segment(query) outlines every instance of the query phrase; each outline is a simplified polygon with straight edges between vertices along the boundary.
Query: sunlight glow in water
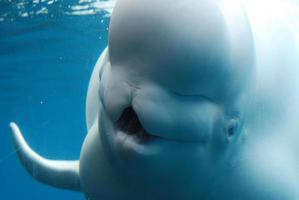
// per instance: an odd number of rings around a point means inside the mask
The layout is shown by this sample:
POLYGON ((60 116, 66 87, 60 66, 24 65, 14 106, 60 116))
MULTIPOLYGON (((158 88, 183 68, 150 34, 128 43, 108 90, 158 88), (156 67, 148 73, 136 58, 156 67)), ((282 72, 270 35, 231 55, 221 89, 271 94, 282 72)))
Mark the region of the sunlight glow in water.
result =
POLYGON ((0 2, 0 7, 2 11, 0 14, 0 22, 5 21, 13 21, 18 18, 31 18, 38 15, 47 15, 51 17, 58 15, 90 15, 101 14, 105 13, 108 18, 112 12, 113 8, 115 4, 116 0, 80 0, 75 3, 69 1, 57 0, 20 0, 16 1, 8 0, 4 0, 0 2))

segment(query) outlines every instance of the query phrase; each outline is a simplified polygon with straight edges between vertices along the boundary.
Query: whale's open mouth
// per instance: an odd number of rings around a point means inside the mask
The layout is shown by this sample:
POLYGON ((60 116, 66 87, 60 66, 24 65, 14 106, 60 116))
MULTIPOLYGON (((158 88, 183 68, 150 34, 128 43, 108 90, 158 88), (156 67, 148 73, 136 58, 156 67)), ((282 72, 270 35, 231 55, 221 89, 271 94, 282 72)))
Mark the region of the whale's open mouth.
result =
POLYGON ((149 133, 145 130, 140 122, 136 113, 133 109, 132 107, 127 107, 123 112, 121 116, 117 121, 116 124, 117 128, 125 134, 126 134, 133 137, 140 143, 147 143, 151 141, 156 137, 149 133))

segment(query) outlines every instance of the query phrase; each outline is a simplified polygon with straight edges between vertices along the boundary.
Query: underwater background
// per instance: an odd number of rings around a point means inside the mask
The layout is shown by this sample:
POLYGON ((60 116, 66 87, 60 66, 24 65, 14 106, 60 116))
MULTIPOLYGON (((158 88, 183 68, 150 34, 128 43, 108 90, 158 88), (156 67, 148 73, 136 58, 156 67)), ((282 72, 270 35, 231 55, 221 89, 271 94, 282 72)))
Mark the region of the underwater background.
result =
POLYGON ((0 0, 0 142, 0 199, 17 200, 15 199, 46 200, 61 199, 84 200, 82 193, 53 188, 38 182, 28 175, 17 158, 13 145, 9 125, 11 121, 17 122, 23 132, 26 139, 32 148, 44 156, 51 159, 78 159, 81 147, 87 131, 85 123, 85 101, 89 79, 94 66, 100 54, 107 44, 109 17, 108 5, 106 10, 101 8, 106 7, 106 1, 80 0, 0 0))

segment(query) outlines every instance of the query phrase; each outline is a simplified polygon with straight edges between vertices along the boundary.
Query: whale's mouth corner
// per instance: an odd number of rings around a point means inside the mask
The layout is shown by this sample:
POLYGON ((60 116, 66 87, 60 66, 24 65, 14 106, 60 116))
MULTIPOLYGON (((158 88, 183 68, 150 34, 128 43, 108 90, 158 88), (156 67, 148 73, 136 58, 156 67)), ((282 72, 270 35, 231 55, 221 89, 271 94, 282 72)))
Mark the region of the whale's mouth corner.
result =
POLYGON ((143 143, 148 143, 153 140, 155 136, 154 136, 146 131, 140 122, 136 113, 132 107, 127 107, 123 112, 120 118, 117 120, 116 125, 117 129, 118 129, 125 134, 126 134, 135 138, 138 142, 143 143))

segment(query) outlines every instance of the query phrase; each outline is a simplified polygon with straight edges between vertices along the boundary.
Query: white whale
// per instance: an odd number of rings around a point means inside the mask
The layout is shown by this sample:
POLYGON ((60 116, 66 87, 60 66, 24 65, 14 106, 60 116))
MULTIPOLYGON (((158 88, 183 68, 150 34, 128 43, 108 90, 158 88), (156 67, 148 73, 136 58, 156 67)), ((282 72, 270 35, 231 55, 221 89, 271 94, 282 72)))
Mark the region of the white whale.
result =
POLYGON ((109 35, 109 43, 96 65, 91 78, 87 94, 86 115, 88 133, 83 145, 79 161, 57 161, 44 158, 32 150, 25 140, 16 123, 11 123, 14 141, 20 160, 29 173, 39 181, 57 187, 80 191, 90 200, 114 200, 165 199, 182 200, 209 199, 264 200, 299 199, 299 163, 298 148, 299 78, 298 33, 286 12, 281 1, 190 0, 179 1, 163 0, 118 0, 112 14, 109 35))

